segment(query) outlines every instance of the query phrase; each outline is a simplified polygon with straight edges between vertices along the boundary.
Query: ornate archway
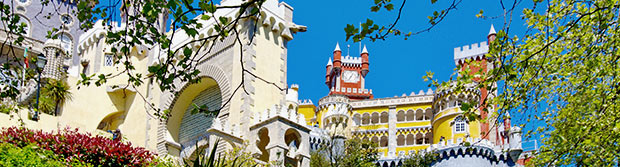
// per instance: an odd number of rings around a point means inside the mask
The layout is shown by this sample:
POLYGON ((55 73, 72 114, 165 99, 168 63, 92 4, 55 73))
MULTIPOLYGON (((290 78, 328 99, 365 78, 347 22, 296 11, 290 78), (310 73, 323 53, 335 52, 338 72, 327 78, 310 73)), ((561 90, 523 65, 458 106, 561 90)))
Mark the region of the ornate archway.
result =
POLYGON ((159 154, 168 154, 181 156, 181 151, 186 147, 191 147, 191 142, 197 142, 208 137, 203 133, 213 125, 213 117, 209 118, 202 115, 191 115, 191 109, 193 108, 192 103, 199 105, 206 105, 211 111, 222 107, 218 116, 229 113, 229 105, 222 106, 231 96, 230 83, 227 74, 219 68, 213 65, 206 64, 202 64, 198 67, 201 72, 200 77, 200 82, 196 83, 188 83, 175 80, 174 85, 179 90, 171 92, 164 92, 161 97, 160 109, 170 111, 170 116, 166 122, 161 122, 158 131, 158 145, 157 150, 159 154), (176 148, 171 151, 170 148, 176 148))

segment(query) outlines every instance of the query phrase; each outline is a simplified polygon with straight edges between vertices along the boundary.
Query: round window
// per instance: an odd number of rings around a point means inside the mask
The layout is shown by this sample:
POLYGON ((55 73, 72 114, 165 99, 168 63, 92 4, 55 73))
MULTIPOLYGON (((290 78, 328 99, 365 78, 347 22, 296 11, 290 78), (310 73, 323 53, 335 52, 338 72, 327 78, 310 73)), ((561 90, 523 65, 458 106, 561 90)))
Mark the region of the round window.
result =
POLYGON ((66 15, 62 15, 61 17, 61 21, 64 23, 62 24, 69 25, 72 23, 73 19, 71 16, 64 14, 66 15))

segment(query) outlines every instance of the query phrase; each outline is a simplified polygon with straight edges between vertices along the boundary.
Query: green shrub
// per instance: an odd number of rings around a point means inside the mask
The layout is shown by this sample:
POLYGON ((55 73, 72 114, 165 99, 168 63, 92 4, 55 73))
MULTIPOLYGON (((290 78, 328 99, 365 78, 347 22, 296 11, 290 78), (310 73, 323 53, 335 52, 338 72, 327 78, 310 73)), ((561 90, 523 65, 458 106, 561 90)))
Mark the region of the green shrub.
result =
POLYGON ((24 167, 22 166, 37 167, 39 166, 44 167, 49 167, 80 166, 85 166, 78 163, 71 163, 65 162, 60 158, 50 151, 41 149, 34 145, 29 145, 22 148, 19 148, 14 145, 6 143, 0 143, 0 166, 5 167, 24 167))
POLYGON ((0 113, 9 114, 12 110, 13 112, 14 108, 8 105, 2 104, 0 104, 0 113))
POLYGON ((139 167, 153 165, 154 154, 141 147, 134 147, 129 143, 124 143, 118 140, 113 140, 100 136, 92 136, 88 133, 80 133, 75 129, 65 129, 55 133, 50 133, 39 130, 32 130, 24 128, 12 127, 4 128, 0 131, 0 142, 8 143, 24 148, 30 145, 35 145, 45 150, 49 150, 60 157, 68 161, 78 161, 87 164, 104 167, 109 166, 115 167, 116 166, 139 167))

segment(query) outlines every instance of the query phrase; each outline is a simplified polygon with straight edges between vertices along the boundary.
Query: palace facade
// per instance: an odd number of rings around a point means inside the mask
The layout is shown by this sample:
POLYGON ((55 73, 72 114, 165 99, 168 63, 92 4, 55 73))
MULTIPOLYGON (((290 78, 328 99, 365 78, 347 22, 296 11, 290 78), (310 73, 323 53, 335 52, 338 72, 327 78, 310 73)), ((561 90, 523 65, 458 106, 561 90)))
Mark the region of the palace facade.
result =
MULTIPOLYGON (((14 0, 16 5, 12 6, 29 27, 25 46, 9 46, 17 49, 30 56, 42 55, 48 60, 41 75, 43 79, 53 79, 62 80, 70 84, 73 98, 60 107, 57 115, 39 113, 26 106, 36 95, 36 79, 26 80, 19 88, 22 92, 16 102, 2 101, 8 106, 18 107, 19 112, 8 114, 0 113, 0 127, 23 125, 29 128, 54 131, 67 127, 78 128, 82 131, 98 135, 110 135, 107 130, 120 130, 125 140, 158 153, 180 159, 195 156, 198 149, 209 149, 218 143, 218 152, 238 147, 246 147, 259 162, 281 161, 294 166, 309 166, 310 152, 332 137, 357 138, 378 143, 381 159, 376 163, 381 166, 398 166, 404 156, 417 152, 438 152, 442 156, 433 166, 445 166, 469 164, 468 166, 514 166, 520 152, 520 129, 510 126, 509 119, 499 126, 467 119, 461 115, 460 104, 465 101, 475 101, 486 96, 485 91, 472 88, 460 93, 453 93, 449 87, 423 91, 399 97, 375 98, 371 89, 366 88, 365 79, 370 70, 369 52, 365 46, 360 56, 343 56, 338 44, 326 66, 325 82, 328 92, 315 104, 308 100, 298 100, 299 85, 288 86, 287 73, 287 42, 294 39, 294 34, 305 31, 307 27, 293 23, 293 7, 277 0, 267 0, 263 5, 260 17, 247 19, 240 32, 222 40, 212 41, 215 47, 209 52, 195 43, 191 45, 195 52, 207 55, 204 61, 195 63, 200 72, 201 83, 188 83, 178 79, 173 82, 175 89, 162 91, 152 79, 148 79, 141 86, 127 85, 127 76, 120 75, 99 86, 72 86, 81 79, 80 74, 95 75, 122 72, 123 66, 113 63, 116 54, 105 41, 107 32, 121 30, 127 25, 119 24, 110 29, 97 22, 93 28, 85 31, 79 30, 76 16, 69 13, 59 13, 53 17, 59 17, 48 24, 33 21, 39 0, 14 0), (210 108, 221 108, 219 115, 191 114, 192 104, 204 105, 210 108), (62 27, 59 39, 48 39, 43 32, 34 29, 46 29, 55 24, 62 27), (170 112, 170 117, 164 122, 155 116, 157 110, 170 112), (467 143, 474 149, 466 149, 463 143, 467 143), (38 113, 37 120, 27 119, 38 113), (244 91, 235 91, 238 86, 243 86, 244 91), (254 29, 252 22, 259 25, 254 29), (248 71, 256 75, 246 75, 248 71), (235 40, 239 35, 241 42, 235 40)), ((132 47, 129 58, 136 68, 135 72, 148 77, 148 67, 166 61, 166 53, 155 46, 140 45, 132 47)), ((455 48, 454 57, 456 65, 465 66, 472 61, 486 62, 484 55, 488 51, 487 41, 469 46, 455 48)), ((176 50, 194 39, 178 32, 171 46, 176 50)), ((198 30, 200 37, 212 35, 213 21, 202 21, 205 27, 198 30)), ((73 1, 52 1, 68 11, 77 9, 73 1)), ((220 9, 214 15, 232 17, 238 13, 233 9, 220 9)), ((157 23, 159 31, 166 32, 167 15, 162 15, 157 23)), ((242 0, 223 0, 222 5, 238 5, 242 0)), ((493 28, 488 36, 488 41, 493 41, 495 34, 493 28)), ((11 34, 2 30, 5 41, 11 34)), ((477 111, 485 119, 488 114, 477 111)))
MULTIPOLYGON (((328 88, 327 96, 321 98, 316 105, 310 100, 300 100, 300 113, 304 114, 307 119, 307 125, 312 126, 316 133, 312 133, 310 142, 312 150, 317 150, 322 144, 332 142, 333 137, 350 138, 357 138, 371 141, 379 145, 379 157, 378 166, 401 166, 403 158, 411 154, 421 152, 439 152, 442 157, 433 166, 515 166, 521 152, 521 132, 519 128, 510 126, 510 119, 503 121, 499 126, 492 123, 482 123, 477 120, 467 120, 460 109, 461 103, 466 102, 480 103, 474 111, 484 119, 488 118, 489 114, 483 111, 481 106, 488 107, 489 111, 494 111, 493 106, 489 106, 478 101, 483 97, 489 96, 486 90, 475 89, 472 83, 463 92, 455 93, 452 87, 441 87, 436 90, 429 89, 425 91, 421 90, 417 93, 404 94, 400 97, 374 98, 372 90, 366 87, 365 78, 370 70, 369 53, 365 45, 359 57, 353 56, 343 56, 338 43, 329 59, 326 68, 325 83, 328 88), (466 146, 474 146, 474 150, 467 151, 466 146), (464 156, 469 154, 478 156, 464 156)), ((485 72, 493 67, 484 56, 488 50, 488 45, 486 41, 466 46, 454 48, 454 63, 462 69, 470 68, 471 72, 485 72), (483 65, 472 66, 473 62, 483 65)), ((487 39, 489 43, 495 39, 495 31, 492 25, 487 39)))

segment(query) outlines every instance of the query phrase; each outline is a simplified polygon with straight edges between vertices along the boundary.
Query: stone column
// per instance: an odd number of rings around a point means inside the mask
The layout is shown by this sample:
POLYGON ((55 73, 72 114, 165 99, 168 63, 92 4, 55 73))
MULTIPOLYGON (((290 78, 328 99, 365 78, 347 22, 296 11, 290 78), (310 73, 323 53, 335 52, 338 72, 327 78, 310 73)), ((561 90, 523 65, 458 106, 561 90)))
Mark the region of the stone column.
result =
POLYGON ((386 157, 396 157, 396 149, 397 143, 396 138, 396 123, 397 119, 396 114, 396 106, 389 106, 388 115, 389 115, 388 124, 388 156, 386 157))

